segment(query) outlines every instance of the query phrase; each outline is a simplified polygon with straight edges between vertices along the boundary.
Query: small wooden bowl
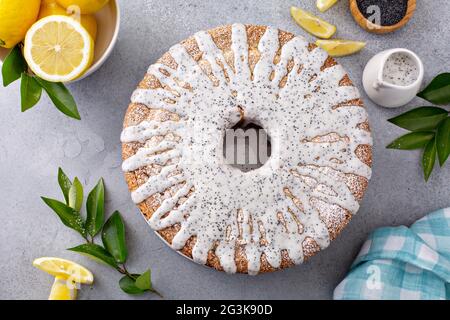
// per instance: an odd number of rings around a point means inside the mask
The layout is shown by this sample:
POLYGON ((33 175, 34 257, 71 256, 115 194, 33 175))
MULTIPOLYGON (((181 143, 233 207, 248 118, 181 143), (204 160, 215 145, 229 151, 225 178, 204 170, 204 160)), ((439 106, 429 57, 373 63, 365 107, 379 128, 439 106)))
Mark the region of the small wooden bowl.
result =
POLYGON ((367 31, 372 33, 383 34, 392 32, 397 30, 403 27, 410 20, 414 13, 416 8, 416 0, 408 0, 407 9, 406 13, 402 20, 396 24, 389 26, 383 26, 377 25, 373 23, 366 19, 359 9, 357 4, 357 0, 349 0, 350 6, 350 10, 355 20, 361 27, 367 31))

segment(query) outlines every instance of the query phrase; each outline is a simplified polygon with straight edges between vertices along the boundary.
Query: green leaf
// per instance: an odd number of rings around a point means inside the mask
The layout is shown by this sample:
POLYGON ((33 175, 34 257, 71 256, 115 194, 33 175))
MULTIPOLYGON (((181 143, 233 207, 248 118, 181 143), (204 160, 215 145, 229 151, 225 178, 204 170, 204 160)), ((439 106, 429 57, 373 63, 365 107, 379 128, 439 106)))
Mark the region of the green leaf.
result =
POLYGON ((434 132, 414 132, 404 135, 390 143, 387 148, 391 149, 412 150, 421 148, 425 146, 434 136, 434 132))
POLYGON ((100 179, 97 184, 89 194, 87 199, 86 206, 87 211, 86 226, 88 233, 93 237, 101 230, 104 220, 104 188, 103 179, 100 179))
POLYGON ((25 73, 22 73, 21 78, 21 111, 24 112, 31 108, 37 104, 41 97, 42 89, 41 87, 34 77, 29 75, 25 73))
POLYGON ((432 130, 436 128, 439 124, 441 122, 448 117, 448 113, 445 109, 434 107, 419 107, 388 120, 390 122, 402 128, 412 131, 421 131, 432 130))
POLYGON ((15 46, 9 53, 5 59, 3 63, 2 69, 3 85, 5 87, 17 80, 21 77, 21 74, 27 70, 27 65, 24 59, 21 51, 19 46, 15 46))
POLYGON ((57 214, 64 225, 75 230, 80 233, 84 237, 86 237, 86 231, 83 222, 79 213, 75 210, 63 203, 56 200, 43 197, 41 197, 44 202, 57 214))
POLYGON ((450 103, 450 73, 443 73, 434 78, 432 81, 424 90, 416 95, 428 101, 438 105, 444 105, 450 103))
POLYGON ((151 275, 151 270, 149 269, 144 273, 142 274, 136 279, 135 284, 139 289, 146 290, 152 290, 151 275))
POLYGON ((36 79, 48 95, 58 110, 70 117, 79 120, 81 119, 78 111, 76 103, 73 97, 67 88, 61 83, 56 83, 47 81, 36 76, 36 79))
POLYGON ((450 118, 447 118, 438 128, 436 136, 436 143, 437 151, 439 159, 440 166, 443 166, 450 154, 450 118))
POLYGON ((103 227, 102 234, 102 240, 103 244, 106 249, 115 259, 117 263, 125 263, 128 254, 126 246, 125 237, 125 227, 119 212, 115 211, 107 221, 103 227))
MULTIPOLYGON (((130 277, 127 274, 120 279, 119 284, 121 289, 125 292, 129 294, 141 294, 145 292, 147 290, 140 289, 136 284, 135 280, 130 277)), ((139 275, 137 274, 133 274, 134 277, 139 277, 139 275)))
POLYGON ((118 266, 113 257, 102 247, 96 244, 92 243, 87 243, 76 247, 67 249, 68 250, 72 251, 77 252, 86 256, 97 262, 108 265, 112 267, 117 269, 119 267, 118 266))
POLYGON ((77 177, 75 177, 75 178, 72 185, 69 190, 69 206, 79 212, 81 209, 83 198, 83 187, 77 177))
POLYGON ((69 205, 69 191, 72 185, 72 183, 70 180, 61 168, 58 168, 58 183, 63 194, 67 205, 68 203, 69 205))
POLYGON ((436 156, 436 146, 435 139, 431 139, 427 144, 424 150, 423 155, 422 164, 424 173, 425 181, 429 181, 428 180, 433 170, 435 164, 436 156))

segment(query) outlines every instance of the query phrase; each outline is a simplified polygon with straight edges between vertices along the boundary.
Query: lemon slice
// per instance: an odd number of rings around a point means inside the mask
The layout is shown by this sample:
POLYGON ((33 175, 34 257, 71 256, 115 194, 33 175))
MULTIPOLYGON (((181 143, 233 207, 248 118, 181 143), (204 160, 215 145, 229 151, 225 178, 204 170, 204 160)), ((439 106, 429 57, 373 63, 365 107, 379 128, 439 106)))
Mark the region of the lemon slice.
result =
POLYGON ((324 12, 326 11, 335 4, 339 0, 317 0, 317 1, 316 5, 319 10, 319 11, 324 12))
POLYGON ((60 277, 56 277, 51 289, 51 291, 48 300, 75 300, 77 296, 77 289, 73 286, 68 286, 67 283, 67 279, 65 279, 60 277))
POLYGON ((78 283, 89 284, 93 284, 93 274, 89 270, 78 264, 69 260, 59 258, 49 257, 43 257, 34 260, 33 265, 41 270, 46 272, 56 277, 72 281, 78 283))
POLYGON ((333 25, 313 15, 308 12, 296 7, 291 7, 290 11, 291 15, 297 24, 305 30, 315 36, 321 38, 327 39, 331 37, 336 31, 336 27, 333 25))
POLYGON ((361 50, 365 47, 366 43, 364 42, 345 40, 317 40, 316 45, 327 51, 330 56, 336 57, 340 57, 350 55, 355 53, 361 50))
POLYGON ((55 82, 65 82, 73 80, 82 75, 89 67, 92 64, 94 51, 94 44, 92 39, 87 30, 77 21, 69 17, 58 15, 53 15, 42 19, 35 23, 29 30, 25 38, 24 52, 24 56, 31 70, 38 76, 48 81, 55 82))

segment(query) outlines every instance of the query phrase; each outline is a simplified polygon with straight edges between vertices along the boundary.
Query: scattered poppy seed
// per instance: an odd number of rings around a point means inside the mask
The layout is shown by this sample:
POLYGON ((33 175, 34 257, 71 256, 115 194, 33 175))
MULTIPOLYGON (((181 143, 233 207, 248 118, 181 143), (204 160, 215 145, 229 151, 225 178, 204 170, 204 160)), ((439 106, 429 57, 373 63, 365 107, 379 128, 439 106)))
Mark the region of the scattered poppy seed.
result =
POLYGON ((373 19, 369 20, 374 23, 378 22, 373 20, 375 13, 372 6, 378 6, 380 14, 380 24, 383 26, 390 26, 394 25, 398 23, 405 17, 407 10, 408 0, 357 0, 357 4, 360 11, 366 19, 371 18, 373 19))

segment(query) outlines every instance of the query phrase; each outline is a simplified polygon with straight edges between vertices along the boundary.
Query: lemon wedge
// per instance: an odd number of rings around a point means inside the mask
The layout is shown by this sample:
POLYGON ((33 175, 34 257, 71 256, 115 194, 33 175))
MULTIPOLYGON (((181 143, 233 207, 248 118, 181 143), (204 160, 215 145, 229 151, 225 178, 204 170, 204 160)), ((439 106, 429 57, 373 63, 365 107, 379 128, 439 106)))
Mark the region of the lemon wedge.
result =
POLYGON ((48 273, 58 278, 70 281, 71 282, 86 284, 93 284, 93 274, 89 270, 82 266, 72 261, 64 259, 51 257, 43 257, 34 260, 32 265, 39 269, 48 273))
POLYGON ((81 76, 92 64, 94 51, 94 43, 92 38, 84 27, 77 21, 69 17, 60 15, 53 15, 44 18, 35 23, 29 30, 25 38, 24 51, 24 56, 31 70, 38 76, 48 81, 55 82, 65 82, 73 80, 81 76))
POLYGON ((67 283, 67 279, 66 279, 60 277, 56 277, 51 289, 51 291, 48 300, 75 300, 77 296, 77 289, 73 286, 69 286, 67 283))
POLYGON ((338 0, 317 0, 316 5, 320 12, 324 12, 326 11, 335 4, 336 4, 338 0))
POLYGON ((291 7, 290 10, 291 15, 297 24, 305 30, 315 36, 321 38, 327 39, 334 35, 336 31, 336 27, 333 25, 317 17, 306 11, 296 7, 291 7))
POLYGON ((336 57, 340 57, 350 55, 355 53, 361 50, 365 47, 366 43, 365 42, 345 40, 317 40, 316 45, 327 51, 330 56, 336 57))

